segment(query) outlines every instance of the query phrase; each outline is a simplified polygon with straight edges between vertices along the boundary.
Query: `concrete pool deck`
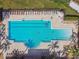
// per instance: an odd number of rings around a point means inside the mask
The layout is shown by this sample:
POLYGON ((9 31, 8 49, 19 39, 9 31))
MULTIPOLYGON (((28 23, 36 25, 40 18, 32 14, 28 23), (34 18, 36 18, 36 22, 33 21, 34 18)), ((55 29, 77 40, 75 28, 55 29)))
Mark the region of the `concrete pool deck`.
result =
MULTIPOLYGON (((10 15, 10 18, 9 19, 6 19, 3 21, 4 24, 6 24, 6 33, 8 35, 8 21, 15 21, 16 19, 20 19, 20 20, 26 19, 27 20, 27 19, 43 19, 44 20, 45 19, 45 20, 50 20, 52 22, 52 25, 51 26, 55 28, 73 28, 74 31, 77 32, 77 30, 74 23, 73 22, 70 22, 68 21, 66 23, 62 17, 58 17, 57 15, 53 15, 53 17, 52 18, 49 15, 44 16, 44 15, 39 16, 39 15, 36 16, 36 15, 33 16, 33 15, 31 15, 29 17, 24 15, 10 15), (61 18, 62 18, 62 19, 61 18), (15 20, 14 19, 15 19, 15 20)), ((12 50, 15 49, 15 48, 12 47, 17 47, 18 50, 20 46, 20 48, 25 49, 26 47, 24 44, 20 45, 20 43, 16 42, 16 44, 15 43, 12 43, 12 45, 10 46, 11 49, 8 51, 11 52, 12 50)), ((51 42, 45 43, 43 42, 38 46, 37 49, 48 49, 49 47, 48 45, 51 44, 51 42)), ((60 47, 60 49, 62 49, 64 45, 68 45, 70 43, 70 41, 58 41, 59 43, 58 43, 60 47)), ((75 21, 74 22, 75 22, 75 21)))

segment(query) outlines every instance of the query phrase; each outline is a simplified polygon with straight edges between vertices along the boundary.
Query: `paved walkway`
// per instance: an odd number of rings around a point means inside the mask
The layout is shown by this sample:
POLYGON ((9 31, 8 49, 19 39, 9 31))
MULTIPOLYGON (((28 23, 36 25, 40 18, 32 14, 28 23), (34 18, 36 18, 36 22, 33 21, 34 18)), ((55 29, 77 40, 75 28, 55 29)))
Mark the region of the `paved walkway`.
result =
POLYGON ((79 6, 76 2, 72 1, 70 1, 69 6, 75 10, 79 13, 79 6))

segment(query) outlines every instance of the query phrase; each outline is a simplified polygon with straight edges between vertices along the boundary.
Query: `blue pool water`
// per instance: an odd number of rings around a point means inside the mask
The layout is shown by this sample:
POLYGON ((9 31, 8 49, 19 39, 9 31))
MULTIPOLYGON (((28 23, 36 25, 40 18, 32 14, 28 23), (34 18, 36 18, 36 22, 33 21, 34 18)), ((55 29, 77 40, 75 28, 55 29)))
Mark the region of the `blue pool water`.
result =
POLYGON ((41 42, 50 42, 52 40, 66 40, 70 38, 72 34, 72 30, 70 29, 51 29, 51 22, 50 21, 38 20, 27 20, 23 21, 9 21, 9 39, 11 40, 15 40, 17 42, 24 42, 28 47, 32 48, 33 47, 37 47, 40 43, 41 42))

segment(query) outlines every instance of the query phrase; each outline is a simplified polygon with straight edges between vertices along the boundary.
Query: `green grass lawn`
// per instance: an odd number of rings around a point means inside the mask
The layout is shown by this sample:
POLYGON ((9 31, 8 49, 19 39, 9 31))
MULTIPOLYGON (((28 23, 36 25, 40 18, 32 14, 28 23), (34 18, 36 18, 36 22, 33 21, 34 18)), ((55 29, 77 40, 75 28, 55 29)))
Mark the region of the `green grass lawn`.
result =
POLYGON ((65 19, 63 19, 69 21, 67 20, 72 21, 75 20, 73 21, 79 20, 79 17, 65 17, 65 19))
POLYGON ((22 8, 60 8, 65 9, 67 15, 68 14, 76 14, 76 12, 68 6, 69 0, 0 0, 0 7, 7 8, 16 8, 14 9, 19 8, 19 9, 22 8), (67 3, 67 1, 68 1, 68 2, 67 3))

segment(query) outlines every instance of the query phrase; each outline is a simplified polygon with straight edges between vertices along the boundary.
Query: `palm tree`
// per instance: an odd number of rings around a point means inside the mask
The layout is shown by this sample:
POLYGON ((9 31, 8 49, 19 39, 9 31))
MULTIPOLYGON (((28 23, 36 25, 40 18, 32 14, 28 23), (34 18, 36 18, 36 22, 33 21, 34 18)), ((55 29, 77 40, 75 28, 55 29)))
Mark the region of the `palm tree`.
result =
POLYGON ((12 53, 13 54, 13 58, 15 59, 24 58, 24 55, 27 50, 27 47, 24 52, 23 50, 22 54, 21 51, 17 50, 19 49, 14 49, 12 53))
POLYGON ((7 40, 4 41, 6 42, 0 43, 0 49, 2 49, 2 52, 0 53, 5 52, 9 49, 9 45, 12 44, 7 40))
POLYGON ((17 51, 15 48, 12 53, 13 54, 13 58, 15 59, 19 59, 19 56, 20 54, 17 48, 17 51))
POLYGON ((0 43, 0 48, 3 50, 1 51, 6 51, 11 43, 7 40, 7 35, 5 33, 5 26, 6 25, 2 24, 0 30, 1 30, 0 33, 1 31, 0 40, 1 38, 0 43))
POLYGON ((78 21, 78 35, 77 33, 78 37, 78 43, 77 41, 78 45, 78 49, 79 47, 79 19, 78 21))
POLYGON ((71 43, 72 41, 75 45, 76 44, 77 38, 77 33, 72 30, 72 33, 71 40, 72 38, 71 43))
POLYGON ((76 26, 78 30, 77 33, 77 39, 78 37, 77 43, 78 49, 79 47, 79 19, 77 23, 76 21, 76 26))
POLYGON ((50 54, 51 58, 56 58, 57 56, 56 50, 54 49, 59 48, 58 44, 57 46, 58 42, 57 40, 54 44, 52 41, 51 45, 48 45, 49 47, 50 54))
POLYGON ((9 45, 12 44, 8 42, 10 41, 6 40, 7 41, 3 43, 2 46, 3 51, 5 52, 7 52, 5 51, 9 49, 9 45))

